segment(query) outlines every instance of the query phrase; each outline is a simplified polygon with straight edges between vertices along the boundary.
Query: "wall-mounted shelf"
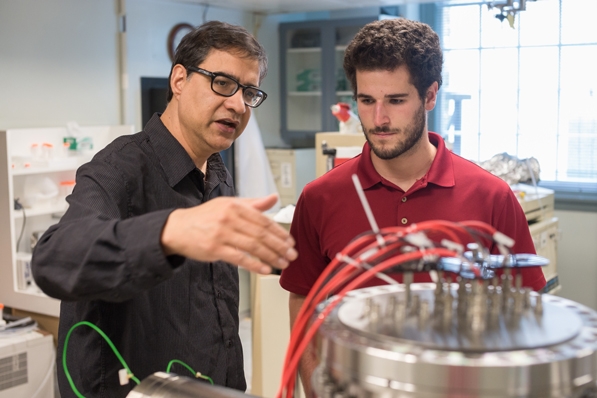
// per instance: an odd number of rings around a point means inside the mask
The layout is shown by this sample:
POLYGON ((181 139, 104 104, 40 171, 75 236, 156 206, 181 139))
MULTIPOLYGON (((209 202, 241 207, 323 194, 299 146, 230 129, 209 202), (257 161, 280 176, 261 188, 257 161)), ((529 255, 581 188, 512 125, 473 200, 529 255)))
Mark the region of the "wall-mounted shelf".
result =
POLYGON ((289 96, 321 96, 323 92, 319 91, 293 91, 288 93, 289 96))
POLYGON ((11 169, 11 174, 14 176, 26 175, 43 174, 53 173, 63 171, 75 171, 82 162, 76 158, 75 161, 69 164, 48 166, 45 167, 41 166, 35 166, 26 168, 16 169, 11 169))
POLYGON ((321 47, 309 47, 307 48, 289 48, 287 52, 289 54, 296 54, 315 53, 321 53, 322 50, 321 47))
POLYGON ((40 206, 27 209, 23 210, 14 210, 14 219, 20 219, 24 217, 32 217, 43 216, 48 215, 61 214, 65 212, 67 208, 67 202, 64 202, 53 205, 47 206, 40 206))

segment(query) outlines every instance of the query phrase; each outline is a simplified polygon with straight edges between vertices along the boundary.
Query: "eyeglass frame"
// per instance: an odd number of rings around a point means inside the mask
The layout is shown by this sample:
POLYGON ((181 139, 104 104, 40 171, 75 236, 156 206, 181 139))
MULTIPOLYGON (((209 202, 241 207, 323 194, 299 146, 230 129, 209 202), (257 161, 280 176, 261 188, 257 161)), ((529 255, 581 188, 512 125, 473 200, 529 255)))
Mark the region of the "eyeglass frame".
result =
POLYGON ((245 105, 252 108, 256 108, 262 104, 266 99, 267 95, 264 91, 257 87, 248 85, 244 85, 237 81, 237 80, 226 74, 217 72, 211 72, 204 69, 193 66, 188 66, 185 68, 189 71, 199 73, 210 78, 211 82, 210 87, 214 93, 224 97, 233 97, 241 87, 243 91, 243 95, 246 89, 253 89, 263 94, 261 101, 257 105, 253 105, 247 104, 243 97, 243 101, 245 105), (213 86, 214 82, 217 77, 224 77, 236 83, 237 87, 230 95, 223 94, 215 90, 213 86))

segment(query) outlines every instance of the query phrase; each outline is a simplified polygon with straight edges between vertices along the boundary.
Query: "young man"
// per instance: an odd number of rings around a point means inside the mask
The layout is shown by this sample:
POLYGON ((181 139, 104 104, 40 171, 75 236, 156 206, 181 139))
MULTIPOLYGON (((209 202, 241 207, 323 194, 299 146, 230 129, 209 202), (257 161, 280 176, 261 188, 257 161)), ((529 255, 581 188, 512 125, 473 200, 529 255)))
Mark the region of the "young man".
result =
MULTIPOLYGON (((516 198, 507 184, 474 164, 448 151, 439 135, 427 131, 427 113, 434 108, 441 83, 442 55, 438 36, 425 24, 400 18, 373 22, 363 27, 346 49, 343 67, 353 88, 366 141, 361 155, 337 167, 305 187, 298 201, 291 228, 300 257, 282 272, 281 286, 290 292, 290 316, 293 323, 306 296, 319 276, 332 259, 356 236, 371 229, 351 179, 352 173, 358 176, 379 227, 408 226, 421 221, 439 219, 452 221, 479 220, 490 224, 516 241, 513 251, 520 253, 535 253, 525 216, 516 198)), ((539 291, 546 283, 540 268, 528 268, 523 271, 523 284, 539 291)), ((310 377, 315 365, 312 353, 308 352, 302 357, 301 374, 306 393, 310 396, 310 377)), ((430 281, 429 274, 417 274, 415 282, 430 281)))
MULTIPOLYGON (((49 295, 62 300, 57 364, 60 389, 63 398, 76 396, 61 365, 66 334, 77 322, 86 321, 98 326, 112 341, 133 373, 140 380, 157 371, 165 371, 171 360, 178 359, 222 385, 242 390, 246 389, 241 342, 238 335, 238 275, 236 265, 261 273, 269 273, 272 267, 283 268, 296 257, 293 238, 260 212, 276 204, 276 195, 254 200, 234 199, 233 182, 218 153, 229 147, 245 128, 253 108, 261 104, 267 95, 258 88, 268 69, 265 51, 244 28, 214 21, 202 25, 184 37, 177 50, 170 75, 170 90, 166 112, 152 117, 141 133, 118 138, 78 170, 76 188, 68 199, 69 209, 58 224, 48 229, 35 248, 32 263, 36 283, 49 295)), ((69 340, 66 363, 75 388, 87 397, 124 397, 135 385, 119 386, 118 371, 123 367, 104 339, 89 326, 75 328, 69 340)), ((172 371, 186 373, 177 364, 172 371)))

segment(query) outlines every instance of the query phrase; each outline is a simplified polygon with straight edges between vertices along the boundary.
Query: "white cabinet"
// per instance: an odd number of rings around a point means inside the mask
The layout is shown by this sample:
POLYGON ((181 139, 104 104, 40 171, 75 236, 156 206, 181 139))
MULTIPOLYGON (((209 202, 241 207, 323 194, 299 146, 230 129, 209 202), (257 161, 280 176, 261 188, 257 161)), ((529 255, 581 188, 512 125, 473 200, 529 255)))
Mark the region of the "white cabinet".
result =
POLYGON ((542 268, 547 284, 543 291, 546 293, 554 294, 561 290, 557 268, 557 243, 559 235, 559 225, 557 217, 552 217, 532 224, 529 227, 536 251, 538 255, 549 260, 549 265, 542 268))
POLYGON ((537 254, 542 257, 547 258, 550 262, 548 266, 542 268, 547 284, 544 289, 544 293, 556 294, 561 288, 557 270, 557 245, 559 234, 559 227, 558 218, 554 217, 555 197, 554 191, 546 188, 524 184, 516 184, 511 186, 520 203, 529 224, 529 228, 537 254))
POLYGON ((94 126, 92 127, 79 127, 77 131, 78 150, 70 149, 64 144, 64 138, 70 136, 67 128, 51 128, 9 129, 0 132, 0 302, 12 308, 54 316, 59 316, 59 301, 48 297, 36 287, 31 274, 30 266, 32 241, 39 237, 48 227, 58 222, 67 207, 66 196, 73 187, 77 167, 90 160, 94 154, 118 136, 133 133, 133 126, 94 126))

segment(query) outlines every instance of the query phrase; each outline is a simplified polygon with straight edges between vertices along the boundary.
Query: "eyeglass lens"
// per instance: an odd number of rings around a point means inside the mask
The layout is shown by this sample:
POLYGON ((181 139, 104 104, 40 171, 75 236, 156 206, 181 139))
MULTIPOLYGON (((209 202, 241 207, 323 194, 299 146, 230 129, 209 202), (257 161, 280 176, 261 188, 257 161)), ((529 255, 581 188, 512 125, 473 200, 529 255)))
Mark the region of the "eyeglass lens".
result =
MULTIPOLYGON (((233 80, 225 76, 217 75, 212 79, 212 88, 215 92, 225 96, 231 96, 235 94, 239 87, 239 84, 233 80)), ((253 107, 259 105, 263 98, 263 92, 254 88, 248 87, 243 87, 243 99, 246 104, 253 107)))

